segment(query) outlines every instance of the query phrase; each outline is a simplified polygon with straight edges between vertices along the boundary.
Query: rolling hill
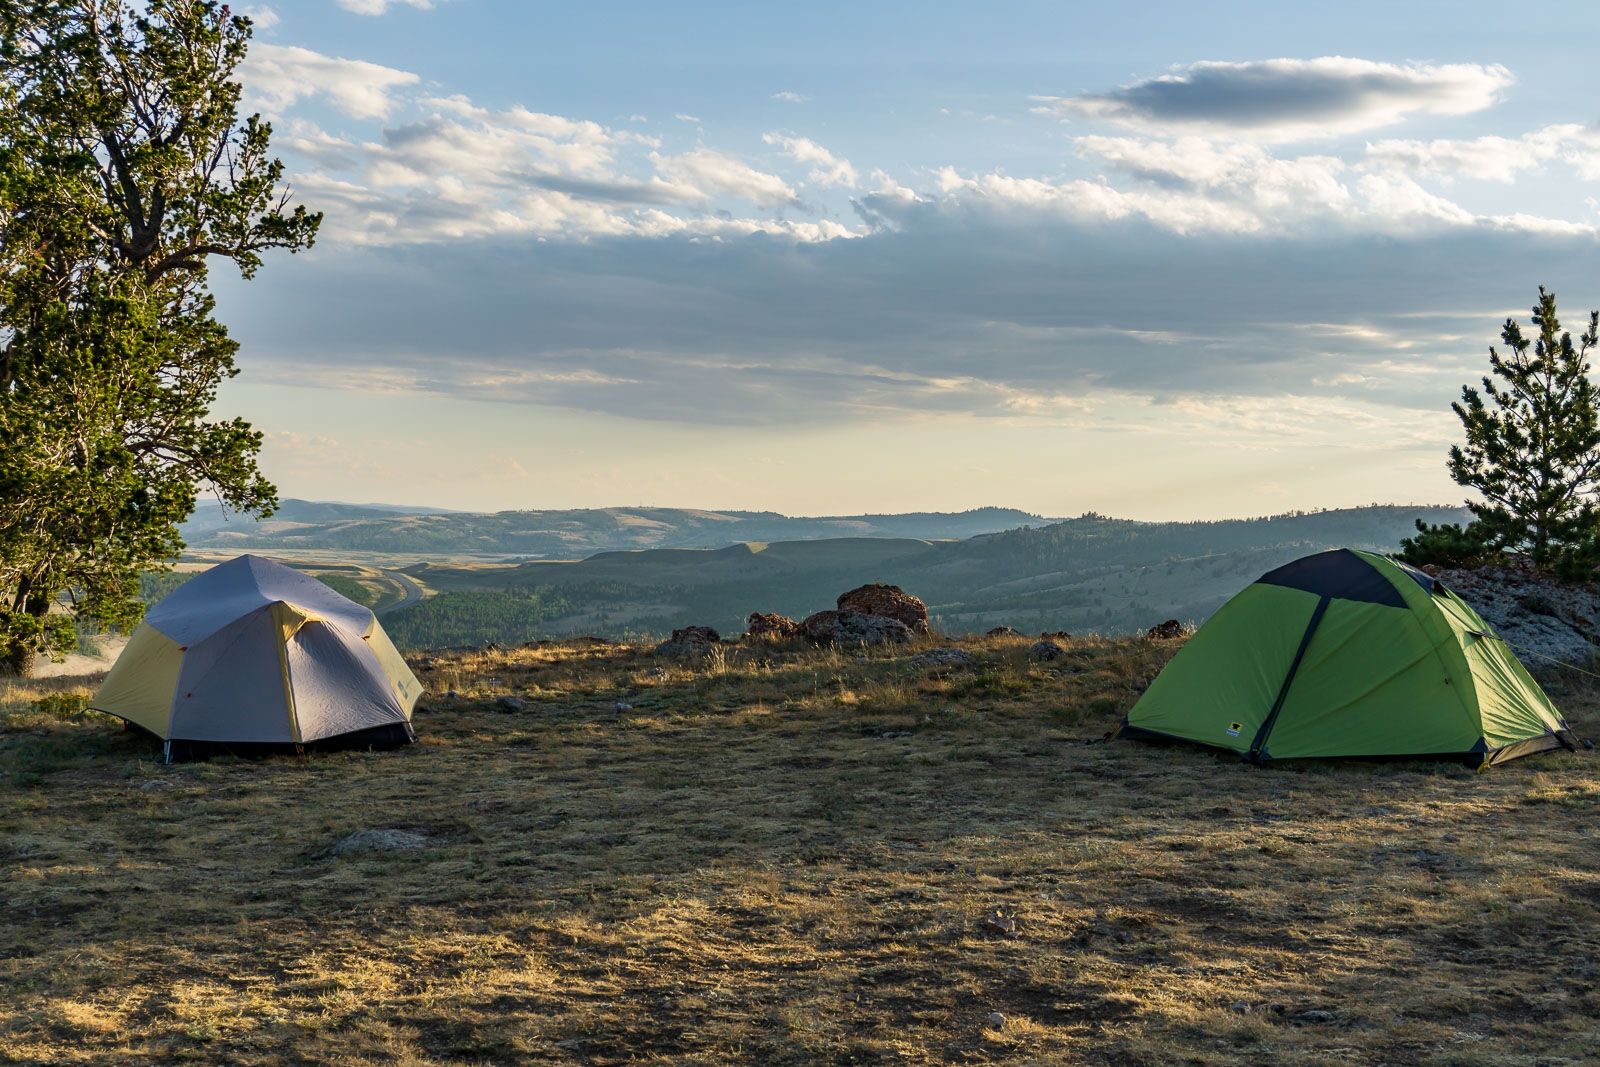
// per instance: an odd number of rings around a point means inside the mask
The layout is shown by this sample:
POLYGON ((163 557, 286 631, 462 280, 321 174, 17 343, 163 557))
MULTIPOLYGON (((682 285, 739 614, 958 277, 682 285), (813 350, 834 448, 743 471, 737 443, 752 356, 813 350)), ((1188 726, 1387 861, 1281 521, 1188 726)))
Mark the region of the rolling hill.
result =
POLYGON ((273 517, 263 521, 224 515, 216 505, 199 509, 181 531, 191 551, 332 552, 489 559, 579 559, 604 551, 681 548, 718 548, 749 541, 768 542, 841 537, 959 539, 1051 521, 1019 510, 993 507, 960 512, 794 518, 776 513, 663 508, 626 508, 468 513, 287 499, 273 517))
POLYGON ((795 618, 832 606, 837 593, 872 580, 893 583, 925 599, 938 630, 977 633, 1002 624, 1032 631, 1058 630, 1124 633, 1170 618, 1198 622, 1259 574, 1300 555, 1338 545, 1392 551, 1420 518, 1430 522, 1463 522, 1464 509, 1376 506, 1218 522, 1144 523, 1090 515, 1037 528, 1017 529, 954 541, 861 537, 746 543, 713 550, 664 549, 600 553, 579 562, 531 562, 498 568, 419 564, 406 571, 441 595, 386 617, 385 625, 403 646, 424 647, 468 643, 459 636, 510 643, 535 637, 586 632, 611 636, 657 634, 694 622, 737 634, 751 611, 775 611, 795 618))

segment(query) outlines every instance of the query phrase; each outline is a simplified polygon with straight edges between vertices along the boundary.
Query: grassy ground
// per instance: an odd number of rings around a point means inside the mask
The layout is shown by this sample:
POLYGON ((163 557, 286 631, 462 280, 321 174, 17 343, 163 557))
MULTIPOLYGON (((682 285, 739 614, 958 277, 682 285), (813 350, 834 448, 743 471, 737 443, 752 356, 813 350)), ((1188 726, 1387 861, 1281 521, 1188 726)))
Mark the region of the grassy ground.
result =
MULTIPOLYGON (((1258 769, 1199 750, 1082 742, 1109 729, 1177 642, 1075 642, 1065 662, 1029 664, 1023 641, 966 641, 974 667, 923 669, 901 655, 744 648, 688 667, 632 647, 569 645, 440 658, 419 672, 433 691, 415 717, 424 743, 396 752, 157 766, 155 746, 81 709, 88 682, 58 679, 0 689, 0 1061, 28 1063, 387 1064, 652 1063, 1579 1064, 1599 1059, 1600 769, 1591 755, 1546 755, 1477 775, 1454 765, 1319 764, 1258 769), (424 836, 420 850, 334 852, 332 846, 361 829, 400 829, 424 836), (493 697, 513 692, 527 701, 523 712, 497 711, 493 697)), ((1555 691, 1580 734, 1594 718, 1595 693, 1555 691)))

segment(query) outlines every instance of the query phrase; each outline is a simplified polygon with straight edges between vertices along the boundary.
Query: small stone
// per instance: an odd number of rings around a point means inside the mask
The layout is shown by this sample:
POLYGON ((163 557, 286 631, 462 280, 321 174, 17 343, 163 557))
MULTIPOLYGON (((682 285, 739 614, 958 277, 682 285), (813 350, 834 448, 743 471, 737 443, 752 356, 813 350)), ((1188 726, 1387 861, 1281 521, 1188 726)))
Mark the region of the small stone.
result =
POLYGON ((633 705, 627 702, 617 701, 614 706, 614 710, 619 713, 626 712, 633 710, 633 705))
POLYGON ((155 778, 146 782, 139 787, 140 791, 147 792, 162 790, 168 788, 170 784, 166 779, 159 778, 155 778))
POLYGON ((523 711, 525 708, 525 702, 517 696, 508 694, 498 697, 496 701, 497 706, 506 710, 513 711, 523 711))
POLYGON ((987 1017, 987 1021, 990 1028, 998 1030, 1004 1028, 1006 1023, 1006 1018, 1002 1013, 994 1012, 987 1017))
POLYGON ((363 829, 348 836, 333 847, 332 854, 337 855, 360 850, 381 851, 415 850, 426 846, 429 840, 420 833, 396 829, 363 829))
POLYGON ((1252 1010, 1250 1005, 1246 1002, 1242 1001, 1232 1003, 1229 1007, 1229 1010, 1237 1014, 1244 1015, 1249 1014, 1252 1010))
POLYGON ((1326 1024, 1336 1022, 1336 1017, 1333 1012, 1320 1009, 1312 1009, 1301 1012, 1297 1017, 1300 1021, 1312 1024, 1326 1024))
POLYGON ((910 658, 915 665, 926 667, 969 667, 973 661, 972 655, 966 651, 958 648, 948 647, 925 650, 910 658))

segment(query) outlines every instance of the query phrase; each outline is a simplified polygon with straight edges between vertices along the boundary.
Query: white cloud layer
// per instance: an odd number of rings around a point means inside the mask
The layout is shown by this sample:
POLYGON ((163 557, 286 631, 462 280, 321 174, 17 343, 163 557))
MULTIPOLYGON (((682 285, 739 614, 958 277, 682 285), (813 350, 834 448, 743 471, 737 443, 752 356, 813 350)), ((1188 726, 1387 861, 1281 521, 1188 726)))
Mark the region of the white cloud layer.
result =
POLYGON ((801 202, 798 194, 779 176, 759 171, 733 156, 703 148, 676 156, 663 156, 653 152, 650 157, 662 174, 711 193, 749 201, 761 206, 795 205, 801 202))
POLYGON ((281 46, 256 42, 238 72, 247 93, 246 106, 260 107, 272 113, 283 113, 302 100, 323 96, 339 111, 355 119, 385 119, 398 105, 395 90, 420 83, 419 75, 369 62, 330 57, 301 47, 281 46))
POLYGON ((821 146, 806 138, 794 138, 772 133, 763 135, 763 140, 766 144, 777 146, 786 154, 800 162, 814 164, 807 179, 815 184, 827 187, 855 187, 859 178, 858 173, 848 160, 837 157, 821 146))
POLYGON ((1203 62, 1106 93, 1087 92, 1068 97, 1039 97, 1041 112, 1153 131, 1182 131, 1271 142, 1326 138, 1392 125, 1413 114, 1462 115, 1489 108, 1515 79, 1504 66, 1469 64, 1395 64, 1337 56, 1305 60, 1287 58, 1247 62, 1203 62))
POLYGON ((374 16, 384 15, 394 6, 406 5, 417 9, 428 10, 434 7, 432 0, 336 0, 337 6, 347 11, 361 15, 374 16))
POLYGON ((1371 166, 1513 184, 1520 172, 1541 169, 1556 160, 1572 166, 1584 181, 1600 180, 1600 127, 1571 124, 1551 125, 1518 138, 1487 136, 1464 140, 1385 140, 1367 146, 1365 162, 1371 166))

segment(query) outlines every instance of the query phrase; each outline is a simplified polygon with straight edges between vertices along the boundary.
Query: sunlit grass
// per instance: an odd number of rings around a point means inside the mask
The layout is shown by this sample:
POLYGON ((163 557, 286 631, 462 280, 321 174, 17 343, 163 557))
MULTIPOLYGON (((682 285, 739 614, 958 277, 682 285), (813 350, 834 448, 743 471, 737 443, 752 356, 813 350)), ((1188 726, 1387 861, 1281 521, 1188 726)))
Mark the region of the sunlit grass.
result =
MULTIPOLYGON (((1098 743, 1176 648, 1176 642, 1077 640, 1057 662, 1030 662, 1025 639, 963 641, 971 667, 918 667, 915 651, 726 646, 710 661, 664 660, 639 647, 578 643, 442 656, 416 666, 431 691, 415 717, 423 743, 403 750, 159 766, 156 745, 83 708, 94 679, 0 683, 1 1060, 30 1063, 428 1064, 551 1063, 1582 1063, 1597 1057, 1600 866, 1590 814, 1600 809, 1600 770, 1590 755, 1547 755, 1478 774, 1452 764, 1288 764, 1260 770, 1200 749, 1098 743), (362 828, 405 829, 427 837, 416 851, 332 853, 332 845, 362 828), (1014 937, 983 925, 997 911, 1015 920, 1014 937), (522 713, 495 706, 509 692, 527 701, 522 713)), ((1595 694, 1573 683, 1561 693, 1581 734, 1595 694)))

